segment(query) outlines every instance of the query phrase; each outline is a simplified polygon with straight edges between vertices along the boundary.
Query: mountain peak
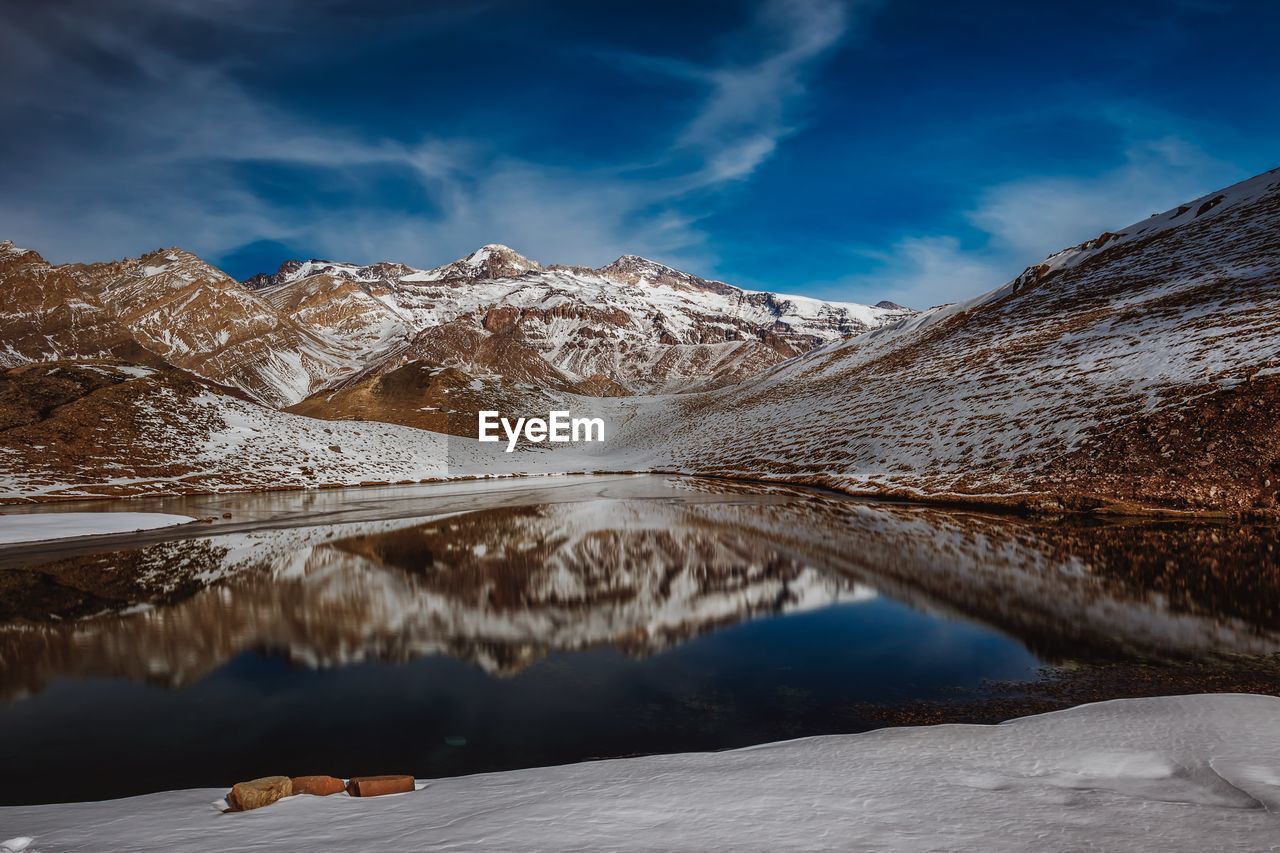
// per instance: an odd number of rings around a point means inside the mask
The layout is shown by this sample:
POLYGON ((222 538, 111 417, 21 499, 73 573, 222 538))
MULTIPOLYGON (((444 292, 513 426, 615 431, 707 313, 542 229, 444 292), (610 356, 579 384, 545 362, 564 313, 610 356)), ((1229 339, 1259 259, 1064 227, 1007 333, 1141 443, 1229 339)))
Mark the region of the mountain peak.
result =
POLYGON ((206 263, 202 258, 179 247, 172 246, 159 248, 139 256, 139 261, 171 263, 180 262, 193 262, 206 263))
POLYGON ((665 264, 634 254, 624 254, 611 263, 600 268, 600 272, 609 271, 615 271, 619 272, 649 270, 667 273, 686 274, 665 264))
POLYGON ((15 245, 11 240, 0 241, 0 261, 7 265, 42 264, 47 263, 41 255, 33 250, 15 245))
POLYGON ((33 250, 20 247, 10 240, 4 240, 0 242, 0 255, 21 255, 33 253, 33 250))
POLYGON ((467 257, 475 256, 484 253, 488 253, 518 257, 523 257, 514 249, 504 244, 494 243, 490 243, 484 245, 467 257))
POLYGON ((249 290, 257 290, 295 279, 298 272, 304 267, 304 262, 296 259, 289 259, 282 262, 275 273, 259 273, 241 281, 249 290))
POLYGON ((526 257, 510 247, 503 244, 491 243, 481 247, 465 257, 463 261, 473 266, 486 265, 499 262, 532 270, 541 269, 541 264, 526 257))
POLYGON ((508 246, 501 244, 487 244, 458 260, 430 271, 436 279, 494 279, 518 276, 528 272, 543 271, 543 265, 524 256, 508 246))
POLYGON ((604 277, 627 285, 660 286, 680 290, 690 290, 707 291, 726 295, 741 292, 738 288, 716 281, 709 280, 687 273, 665 264, 633 254, 627 254, 595 272, 604 277))

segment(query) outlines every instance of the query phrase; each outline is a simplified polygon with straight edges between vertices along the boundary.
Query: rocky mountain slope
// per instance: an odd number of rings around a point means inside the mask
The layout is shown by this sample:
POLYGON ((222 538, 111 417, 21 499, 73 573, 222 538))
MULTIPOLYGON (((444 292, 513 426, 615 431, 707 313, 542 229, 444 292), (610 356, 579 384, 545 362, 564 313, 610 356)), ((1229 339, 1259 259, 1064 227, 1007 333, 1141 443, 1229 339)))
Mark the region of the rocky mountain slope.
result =
POLYGON ((754 380, 715 392, 633 403, 615 443, 643 453, 644 465, 712 473, 806 481, 852 491, 1069 507, 1156 505, 1172 508, 1275 512, 1280 484, 1280 175, 1278 169, 1057 254, 990 293, 811 351, 754 380))
POLYGON ((429 371, 451 368, 496 390, 490 409, 532 390, 608 396, 653 390, 674 391, 723 384, 757 373, 792 355, 910 313, 899 307, 871 307, 744 291, 629 256, 599 270, 543 266, 499 245, 486 246, 463 259, 427 271, 392 263, 357 266, 324 261, 286 262, 277 273, 239 283, 189 252, 167 248, 125 261, 53 266, 34 252, 1 243, 0 365, 115 355, 151 363, 163 361, 278 408, 309 399, 303 410, 320 417, 375 417, 417 425, 417 405, 386 396, 380 377, 414 363, 429 371), (347 388, 379 398, 376 407, 357 407, 332 393, 347 388))
MULTIPOLYGON (((793 306, 781 346, 801 327, 831 341, 737 384, 674 395, 640 395, 607 372, 589 376, 592 326, 567 292, 610 294, 629 308, 666 299, 663 325, 694 336, 711 333, 694 306, 732 300, 748 318, 755 296, 627 260, 598 271, 545 268, 494 248, 428 273, 303 263, 245 295, 273 306, 303 305, 283 294, 320 274, 389 305, 406 324, 435 323, 296 409, 307 414, 398 421, 457 434, 449 437, 384 423, 321 421, 268 409, 172 370, 74 361, 11 368, 0 377, 0 400, 12 400, 10 425, 0 432, 0 477, 4 499, 296 486, 502 474, 660 470, 805 482, 861 493, 1009 504, 1048 509, 1161 509, 1276 514, 1280 473, 1280 172, 1270 172, 1052 256, 1002 287, 964 303, 933 309, 840 340, 836 309, 793 306), (606 418, 604 444, 526 448, 512 455, 467 439, 475 408, 495 400, 514 412, 558 405, 606 418)), ((630 318, 604 330, 628 370, 652 352, 630 318)), ((676 361, 703 346, 724 354, 740 343, 671 344, 666 352, 676 361)), ((377 348, 400 332, 349 336, 377 348)), ((368 329, 355 312, 336 325, 368 329)), ((673 375, 656 370, 654 382, 666 388, 673 375)), ((377 308, 365 315, 398 330, 377 308)))
POLYGON ((117 361, 50 362, 19 366, 0 373, 0 494, 6 500, 194 493, 229 490, 294 488, 347 483, 434 480, 455 476, 451 466, 472 476, 507 471, 516 454, 505 454, 477 442, 391 424, 331 422, 282 413, 246 398, 242 392, 214 387, 191 374, 169 367, 142 367, 117 361))
MULTIPOLYGON (((753 292, 697 277, 636 256, 625 256, 600 269, 541 265, 504 246, 488 245, 460 260, 432 270, 414 270, 394 263, 361 267, 324 261, 288 262, 274 275, 257 277, 246 283, 278 307, 304 305, 291 315, 316 327, 383 342, 402 335, 406 341, 344 384, 355 385, 415 361, 431 368, 454 367, 476 377, 499 377, 508 381, 587 394, 668 393, 732 383, 826 342, 848 336, 914 313, 899 306, 875 307, 753 292)), ((311 405, 305 410, 318 415, 323 407, 311 405)))
POLYGON ((178 249, 162 249, 132 260, 63 267, 83 290, 97 297, 131 333, 137 342, 169 363, 221 384, 239 388, 261 402, 274 406, 289 404, 362 365, 363 348, 339 335, 321 333, 284 312, 196 256, 178 249))
POLYGON ((82 291, 68 271, 50 266, 37 252, 19 248, 7 241, 0 244, 0 366, 9 367, 29 362, 81 357, 88 358, 117 356, 138 361, 147 361, 151 354, 138 344, 130 333, 94 295, 82 291))

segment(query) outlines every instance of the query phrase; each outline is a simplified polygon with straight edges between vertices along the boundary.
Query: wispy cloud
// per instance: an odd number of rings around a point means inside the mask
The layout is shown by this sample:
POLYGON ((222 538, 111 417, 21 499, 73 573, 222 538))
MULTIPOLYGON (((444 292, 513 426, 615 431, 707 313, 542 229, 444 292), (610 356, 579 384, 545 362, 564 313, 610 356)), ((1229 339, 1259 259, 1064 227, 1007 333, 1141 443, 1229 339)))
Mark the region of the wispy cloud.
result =
POLYGON ((904 236, 886 250, 863 250, 858 253, 875 264, 874 270, 845 278, 825 289, 829 295, 859 298, 871 302, 887 299, 913 308, 922 309, 951 302, 989 290, 1013 276, 1001 254, 964 248, 958 238, 948 235, 904 236))
POLYGON ((238 0, 164 2, 137 0, 127 14, 92 3, 25 5, 0 34, 0 50, 8 53, 0 112, 29 117, 24 133, 0 142, 0 160, 6 161, 6 202, 0 209, 0 234, 34 246, 57 260, 98 259, 175 243, 215 257, 257 240, 273 240, 359 261, 389 258, 424 264, 439 262, 496 239, 550 261, 602 262, 624 252, 640 252, 706 269, 713 263, 696 222, 681 202, 689 193, 750 176, 795 126, 792 108, 805 97, 807 76, 847 28, 847 9, 835 0, 776 1, 762 5, 748 31, 726 35, 722 62, 682 67, 689 84, 703 93, 697 113, 670 129, 670 149, 655 154, 662 176, 633 174, 627 167, 577 171, 493 151, 484 140, 433 135, 408 143, 368 133, 362 127, 335 125, 264 100, 243 84, 234 61, 194 58, 159 35, 173 27, 197 24, 285 33, 294 16, 315 13, 313 4, 286 1, 264 7, 238 0), (335 206, 283 202, 245 178, 247 168, 263 165, 313 171, 317 186, 342 187, 348 202, 335 206), (376 186, 389 175, 414 183, 431 203, 420 210, 381 203, 376 186))
POLYGON ((800 126, 795 114, 809 93, 810 78, 822 58, 846 36, 850 23, 849 0, 773 0, 760 5, 748 28, 730 35, 717 55, 705 63, 676 60, 669 57, 624 53, 605 53, 605 59, 643 74, 660 74, 697 86, 703 94, 699 107, 673 140, 672 155, 691 151, 701 159, 701 168, 681 176, 672 186, 684 191, 747 177, 773 154, 782 140, 800 126))
POLYGON ((864 298, 886 298, 919 308, 965 299, 1002 285, 1026 268, 1056 251, 1082 242, 1108 230, 1118 230, 1239 178, 1234 169, 1176 135, 1137 141, 1128 148, 1123 165, 1095 176, 1032 176, 981 190, 964 218, 974 231, 961 237, 955 234, 921 234, 902 237, 887 251, 864 247, 853 248, 854 255, 873 264, 872 270, 832 283, 827 292, 852 292, 864 298))
POLYGON ((1216 187, 1232 171, 1192 144, 1175 136, 1137 142, 1129 148, 1124 165, 1093 177, 1033 177, 987 189, 967 218, 987 235, 993 247, 1033 259, 1090 238, 1105 230, 1116 230, 1216 187))
POLYGON ((848 9, 842 4, 825 0, 797 0, 793 2, 774 2, 764 6, 756 23, 757 30, 777 35, 777 43, 771 51, 742 63, 732 61, 717 67, 703 69, 700 75, 711 91, 700 112, 682 133, 678 143, 702 150, 707 163, 699 178, 712 183, 747 176, 772 154, 782 138, 794 129, 791 111, 807 92, 807 78, 816 62, 841 40, 848 26, 848 9))

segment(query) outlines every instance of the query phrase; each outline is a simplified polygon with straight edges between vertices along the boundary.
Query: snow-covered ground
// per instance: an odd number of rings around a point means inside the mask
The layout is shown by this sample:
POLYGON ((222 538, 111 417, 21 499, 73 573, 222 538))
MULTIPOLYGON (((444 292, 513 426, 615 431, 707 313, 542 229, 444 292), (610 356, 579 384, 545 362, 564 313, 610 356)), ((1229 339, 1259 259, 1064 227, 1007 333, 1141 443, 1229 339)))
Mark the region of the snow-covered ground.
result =
POLYGON ((140 531, 186 523, 196 520, 188 516, 158 513, 118 512, 56 512, 0 515, 0 544, 41 541, 86 536, 140 531))
POLYGON ((1237 425, 1216 417, 1207 400, 1221 400, 1226 409, 1274 410, 1268 396, 1280 370, 1276 343, 1280 330, 1277 276, 1280 272, 1280 175, 1277 169, 1051 257, 1007 284, 966 302, 938 308, 815 349, 737 384, 701 393, 617 399, 620 425, 601 455, 625 448, 633 470, 662 469, 799 480, 853 491, 918 496, 962 495, 1014 502, 1051 494, 1157 496, 1174 505, 1274 507, 1274 478, 1251 467, 1266 455, 1266 433, 1251 420, 1237 425), (1131 462, 1149 438, 1142 466, 1131 462))
POLYGON ((225 790, 195 789, 106 802, 0 808, 0 836, 31 837, 27 851, 246 851, 261 850, 482 851, 653 851, 980 850, 986 851, 1131 850, 1276 850, 1280 834, 1280 699, 1255 695, 1219 694, 1105 702, 991 726, 947 725, 811 738, 721 753, 654 756, 435 780, 413 793, 374 799, 294 797, 258 811, 223 815, 210 806, 225 790))

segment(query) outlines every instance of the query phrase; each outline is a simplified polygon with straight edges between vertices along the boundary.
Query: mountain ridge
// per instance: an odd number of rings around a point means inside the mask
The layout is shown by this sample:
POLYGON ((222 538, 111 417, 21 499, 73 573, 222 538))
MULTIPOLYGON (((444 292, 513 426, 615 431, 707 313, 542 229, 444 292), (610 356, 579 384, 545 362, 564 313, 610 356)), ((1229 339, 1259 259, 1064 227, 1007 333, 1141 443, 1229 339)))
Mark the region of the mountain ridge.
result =
MULTIPOLYGON (((100 388, 101 354, 9 368, 0 374, 0 398, 58 393, 64 402, 37 422, 0 432, 4 500, 284 487, 530 474, 649 471, 784 481, 877 496, 1017 507, 1034 511, 1159 512, 1280 517, 1280 171, 1274 170, 1054 254, 1001 285, 961 303, 909 314, 847 338, 828 328, 826 341, 725 383, 665 392, 585 397, 569 384, 588 374, 565 372, 550 359, 592 346, 588 337, 561 353, 547 332, 631 323, 628 302, 596 309, 588 325, 563 289, 587 287, 623 300, 635 288, 552 267, 459 288, 438 280, 407 282, 403 315, 438 319, 402 346, 342 388, 341 411, 326 411, 324 394, 306 400, 326 422, 235 399, 166 368, 111 367, 112 384, 100 388), (510 455, 473 440, 471 410, 489 399, 513 408, 571 404, 610 423, 609 441, 588 447, 522 447, 510 455), (85 429, 108 421, 118 425, 120 440, 102 448, 85 429), (430 300, 459 291, 478 292, 440 314, 430 300)), ((698 325, 687 315, 659 311, 665 333, 713 339, 700 353, 741 354, 720 335, 736 327, 698 325)), ((669 305, 696 306, 716 294, 657 287, 669 305)), ((653 375, 655 366, 633 356, 624 337, 605 338, 600 351, 624 354, 653 375)), ((768 312, 741 290, 740 311, 768 312)), ((686 355, 697 343, 668 346, 663 357, 686 355)), ((775 357, 790 346, 786 333, 775 333, 775 357)), ((42 276, 65 276, 68 272, 35 264, 42 276)), ((702 362, 700 376, 714 376, 717 364, 702 362)), ((762 345, 773 329, 757 327, 762 345)))
MULTIPOLYGON (((239 282, 192 253, 173 246, 116 261, 55 265, 6 243, 5 264, 26 278, 14 279, 9 298, 17 304, 39 277, 57 276, 65 302, 92 312, 108 343, 81 346, 70 340, 87 319, 62 321, 61 345, 11 344, 5 363, 143 351, 220 384, 239 388, 264 403, 281 409, 350 384, 356 377, 389 373, 417 358, 421 337, 450 324, 468 324, 480 336, 501 335, 525 352, 517 361, 543 360, 547 366, 532 373, 554 373, 585 393, 677 392, 733 382, 816 345, 906 314, 906 309, 888 309, 747 291, 628 254, 600 269, 540 264, 501 244, 488 244, 459 259, 426 271, 390 261, 361 265, 319 259, 284 261, 277 271, 239 282)), ((429 368, 477 369, 473 348, 443 353, 436 334, 429 368)), ((519 383, 490 359, 484 374, 519 383)), ((9 312, 20 324, 30 312, 15 303, 9 312)))

